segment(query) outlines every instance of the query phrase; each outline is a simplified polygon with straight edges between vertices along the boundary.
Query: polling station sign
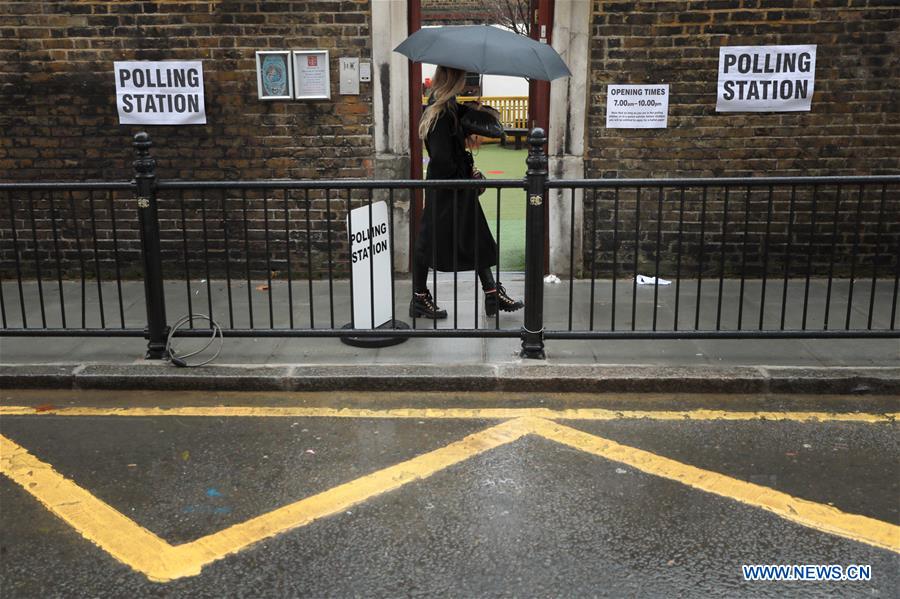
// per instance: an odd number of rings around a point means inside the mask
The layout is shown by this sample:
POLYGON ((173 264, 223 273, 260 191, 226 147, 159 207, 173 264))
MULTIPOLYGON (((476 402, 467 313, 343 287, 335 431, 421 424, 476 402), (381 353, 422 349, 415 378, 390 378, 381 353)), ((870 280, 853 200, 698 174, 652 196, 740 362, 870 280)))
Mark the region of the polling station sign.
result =
POLYGON ((391 253, 389 216, 387 204, 383 201, 351 210, 347 221, 350 246, 350 257, 352 273, 352 295, 354 328, 361 329, 376 328, 391 319, 393 299, 391 283, 391 253))
POLYGON ((178 125, 206 124, 202 61, 115 61, 114 66, 118 114, 121 124, 178 125))
POLYGON ((793 45, 789 46, 733 46, 720 48, 716 108, 717 112, 773 112, 810 111, 815 79, 816 45, 793 45))

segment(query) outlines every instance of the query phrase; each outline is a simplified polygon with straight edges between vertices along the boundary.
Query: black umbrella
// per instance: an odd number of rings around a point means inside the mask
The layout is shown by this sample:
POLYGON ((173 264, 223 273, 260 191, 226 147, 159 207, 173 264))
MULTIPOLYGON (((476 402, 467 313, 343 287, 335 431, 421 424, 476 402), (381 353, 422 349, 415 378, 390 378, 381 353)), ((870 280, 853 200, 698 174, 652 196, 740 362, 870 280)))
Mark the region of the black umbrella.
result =
POLYGON ((548 81, 572 75, 557 52, 548 45, 509 31, 486 25, 448 26, 420 29, 394 49, 414 61, 446 66, 476 73, 515 76, 548 81))

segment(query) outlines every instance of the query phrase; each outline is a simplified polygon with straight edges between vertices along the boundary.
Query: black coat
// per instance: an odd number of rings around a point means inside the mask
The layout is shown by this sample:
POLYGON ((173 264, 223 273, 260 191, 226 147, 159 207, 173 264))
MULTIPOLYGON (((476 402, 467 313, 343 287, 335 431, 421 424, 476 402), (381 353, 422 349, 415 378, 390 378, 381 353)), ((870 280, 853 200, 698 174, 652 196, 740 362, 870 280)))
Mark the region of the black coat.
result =
MULTIPOLYGON (((497 246, 489 228, 475 189, 434 188, 426 190, 424 211, 416 244, 417 261, 422 260, 437 271, 452 271, 479 270, 497 264, 497 246)), ((452 102, 436 122, 424 143, 430 157, 425 179, 471 179, 472 155, 465 148, 465 135, 458 121, 470 108, 452 102)))

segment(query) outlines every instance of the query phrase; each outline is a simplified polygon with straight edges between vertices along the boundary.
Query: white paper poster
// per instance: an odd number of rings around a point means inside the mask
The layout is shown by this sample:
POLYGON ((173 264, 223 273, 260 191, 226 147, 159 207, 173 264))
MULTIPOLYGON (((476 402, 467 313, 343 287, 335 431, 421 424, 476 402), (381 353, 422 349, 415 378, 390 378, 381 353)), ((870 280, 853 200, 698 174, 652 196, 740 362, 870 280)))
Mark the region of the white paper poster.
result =
POLYGON ((390 320, 392 315, 391 272, 391 252, 387 203, 383 201, 371 204, 371 222, 369 205, 351 210, 349 220, 350 250, 353 290, 353 316, 355 328, 360 329, 375 328, 390 320), (374 311, 374 327, 372 318, 374 311))
POLYGON ((202 61, 114 61, 117 103, 120 124, 181 125, 206 124, 202 61))
POLYGON ((667 123, 669 88, 668 84, 656 85, 608 85, 607 92, 606 128, 632 128, 636 129, 653 128, 667 128, 667 123))
POLYGON ((771 112, 810 111, 815 79, 816 45, 794 45, 790 46, 742 46, 720 47, 716 111, 721 112, 771 112))

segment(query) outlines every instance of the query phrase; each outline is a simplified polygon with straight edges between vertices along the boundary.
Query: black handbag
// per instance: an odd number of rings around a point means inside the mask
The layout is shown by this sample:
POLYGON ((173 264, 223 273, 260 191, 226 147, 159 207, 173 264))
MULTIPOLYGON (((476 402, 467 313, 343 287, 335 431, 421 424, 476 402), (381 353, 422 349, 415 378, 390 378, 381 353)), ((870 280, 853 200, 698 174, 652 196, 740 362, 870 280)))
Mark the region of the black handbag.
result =
POLYGON ((470 108, 460 120, 465 136, 476 135, 492 138, 505 138, 505 132, 502 124, 496 115, 494 109, 487 110, 483 109, 491 107, 484 107, 482 108, 470 108))

